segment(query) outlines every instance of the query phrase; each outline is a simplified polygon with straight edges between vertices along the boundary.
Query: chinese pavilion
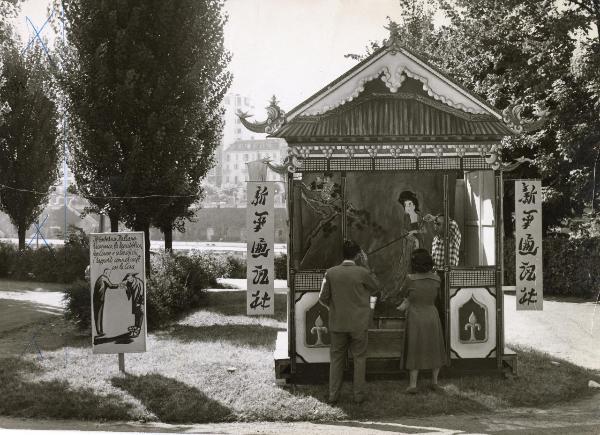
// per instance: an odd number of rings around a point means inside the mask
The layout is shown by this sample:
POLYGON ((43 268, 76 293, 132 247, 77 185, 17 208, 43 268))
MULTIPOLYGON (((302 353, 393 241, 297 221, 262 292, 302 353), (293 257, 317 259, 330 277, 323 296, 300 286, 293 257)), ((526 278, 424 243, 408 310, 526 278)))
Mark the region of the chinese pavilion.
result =
MULTIPOLYGON (((383 285, 382 296, 374 308, 369 335, 367 373, 399 373, 403 349, 405 319, 395 308, 394 302, 400 285, 409 270, 410 251, 416 247, 431 249, 433 233, 423 216, 443 214, 457 223, 461 236, 458 264, 452 264, 446 235, 444 263, 440 270, 443 277, 442 297, 439 306, 452 370, 485 370, 500 372, 516 366, 515 354, 504 346, 502 275, 502 164, 498 156, 502 140, 518 129, 518 125, 505 122, 501 113, 401 44, 395 29, 391 28, 390 37, 381 48, 287 113, 280 110, 274 99, 268 109, 268 120, 262 123, 249 123, 247 114, 238 114, 245 126, 286 140, 290 151, 287 162, 289 235, 288 248, 288 330, 278 336, 275 358, 277 377, 294 383, 317 378, 326 379, 329 360, 328 311, 317 300, 325 269, 341 263, 343 239, 355 239, 366 252, 370 265, 383 285), (398 200, 403 192, 415 199, 416 210, 410 216, 398 200), (417 233, 409 234, 415 223, 420 229, 417 233)), ((449 234, 450 219, 445 219, 445 235, 449 234)))

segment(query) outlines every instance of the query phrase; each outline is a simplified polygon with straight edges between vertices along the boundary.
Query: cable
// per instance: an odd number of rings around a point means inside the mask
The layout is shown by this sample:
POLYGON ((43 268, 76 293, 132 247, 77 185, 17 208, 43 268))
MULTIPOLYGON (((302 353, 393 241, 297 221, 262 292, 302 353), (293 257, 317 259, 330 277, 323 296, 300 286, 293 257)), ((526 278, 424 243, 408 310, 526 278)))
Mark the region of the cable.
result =
MULTIPOLYGON (((150 194, 151 195, 117 196, 86 196, 88 197, 81 196, 81 198, 86 199, 135 199, 158 198, 192 198, 196 195, 172 195, 150 194)), ((0 183, 0 189, 5 189, 12 190, 39 195, 51 195, 51 192, 42 192, 29 189, 11 187, 0 183)))

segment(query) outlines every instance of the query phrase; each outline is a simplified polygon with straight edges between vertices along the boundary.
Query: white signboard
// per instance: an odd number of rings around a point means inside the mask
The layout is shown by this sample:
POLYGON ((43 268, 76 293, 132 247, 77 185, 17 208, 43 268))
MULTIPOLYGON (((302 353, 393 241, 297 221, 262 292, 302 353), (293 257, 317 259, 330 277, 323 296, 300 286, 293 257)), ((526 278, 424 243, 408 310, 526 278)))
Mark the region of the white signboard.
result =
POLYGON ((246 226, 247 230, 247 315, 274 315, 274 204, 275 182, 257 182, 249 181, 247 185, 247 197, 248 197, 246 226))
POLYGON ((146 296, 144 246, 144 232, 123 232, 121 233, 98 233, 90 234, 90 277, 92 308, 92 331, 93 353, 113 353, 142 352, 146 351, 146 296))
POLYGON ((515 223, 516 229, 515 238, 516 260, 516 296, 517 310, 543 310, 543 281, 542 258, 542 194, 541 180, 515 180, 515 223))

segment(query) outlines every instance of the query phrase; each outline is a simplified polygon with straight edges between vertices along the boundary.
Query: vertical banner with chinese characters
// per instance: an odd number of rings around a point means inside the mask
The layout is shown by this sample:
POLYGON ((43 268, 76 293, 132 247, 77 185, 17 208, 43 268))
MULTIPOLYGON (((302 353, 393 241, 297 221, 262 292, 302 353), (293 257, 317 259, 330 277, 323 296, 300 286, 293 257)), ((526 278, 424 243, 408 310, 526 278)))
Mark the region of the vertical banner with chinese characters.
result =
POLYGON ((247 315, 274 315, 274 309, 274 190, 275 186, 274 182, 250 181, 247 184, 247 221, 246 225, 247 231, 247 315))
POLYGON ((515 180, 515 225, 516 229, 515 238, 516 260, 516 292, 517 310, 543 310, 543 282, 542 259, 542 210, 541 205, 542 199, 541 194, 542 188, 540 180, 515 180))
POLYGON ((90 271, 93 353, 113 353, 146 352, 146 306, 144 246, 144 232, 122 232, 120 233, 90 233, 90 271))

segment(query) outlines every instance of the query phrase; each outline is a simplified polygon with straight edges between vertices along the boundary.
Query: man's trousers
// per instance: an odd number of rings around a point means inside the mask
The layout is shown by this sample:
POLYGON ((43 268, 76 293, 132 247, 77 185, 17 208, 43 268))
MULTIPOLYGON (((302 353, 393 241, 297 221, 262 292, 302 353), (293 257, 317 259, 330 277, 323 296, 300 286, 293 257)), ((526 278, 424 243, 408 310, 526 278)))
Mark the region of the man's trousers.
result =
POLYGON ((330 400, 338 400, 343 380, 343 375, 348 349, 350 349, 353 358, 354 368, 353 387, 355 399, 360 399, 364 397, 365 378, 366 366, 366 357, 368 342, 367 330, 362 331, 348 332, 340 332, 330 331, 331 344, 330 349, 330 367, 329 396, 330 400))

